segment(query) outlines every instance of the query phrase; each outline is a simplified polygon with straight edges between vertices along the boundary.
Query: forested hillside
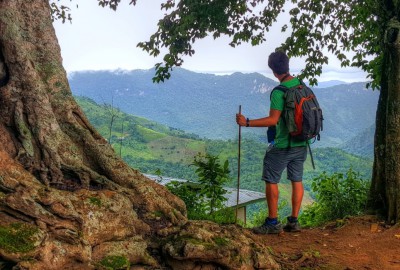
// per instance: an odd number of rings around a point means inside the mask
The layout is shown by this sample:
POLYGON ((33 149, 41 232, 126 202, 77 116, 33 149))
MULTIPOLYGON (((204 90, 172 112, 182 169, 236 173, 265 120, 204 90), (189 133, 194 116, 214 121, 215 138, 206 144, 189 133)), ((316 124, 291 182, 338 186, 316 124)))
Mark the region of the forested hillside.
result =
MULTIPOLYGON (((76 72, 70 74, 69 81, 74 95, 86 96, 101 104, 105 103, 113 105, 128 113, 139 116, 210 139, 235 139, 237 135, 237 127, 233 117, 241 104, 243 114, 251 118, 264 117, 268 113, 270 92, 277 82, 257 73, 246 74, 238 73, 221 76, 197 73, 178 68, 173 71, 171 79, 162 84, 154 84, 151 79, 154 74, 153 70, 113 71, 98 71, 76 72)), ((315 90, 324 111, 325 122, 321 142, 315 145, 319 147, 325 146, 339 147, 372 126, 374 122, 378 97, 379 92, 365 89, 365 83, 354 83, 334 86, 327 88, 316 88, 315 90)), ((256 137, 264 138, 265 129, 244 129, 244 138, 256 137)))
MULTIPOLYGON (((207 152, 214 155, 218 155, 221 160, 229 160, 230 164, 232 180, 230 185, 235 187, 237 171, 237 140, 215 140, 199 138, 197 135, 191 134, 150 121, 143 118, 130 115, 108 105, 99 105, 87 98, 77 97, 78 102, 90 120, 105 138, 110 139, 116 153, 121 155, 125 161, 142 172, 153 174, 158 170, 165 176, 195 180, 194 166, 190 166, 195 155, 200 152, 207 152), (110 126, 112 124, 110 138, 110 126)), ((317 170, 312 169, 310 160, 306 161, 304 178, 307 190, 309 189, 312 178, 323 172, 332 173, 336 172, 344 173, 351 167, 365 178, 369 179, 371 175, 372 160, 353 155, 336 148, 317 148, 313 147, 313 152, 317 170)), ((262 159, 265 152, 266 143, 257 140, 246 139, 242 140, 241 188, 263 192, 264 187, 260 180, 262 165, 262 159)))

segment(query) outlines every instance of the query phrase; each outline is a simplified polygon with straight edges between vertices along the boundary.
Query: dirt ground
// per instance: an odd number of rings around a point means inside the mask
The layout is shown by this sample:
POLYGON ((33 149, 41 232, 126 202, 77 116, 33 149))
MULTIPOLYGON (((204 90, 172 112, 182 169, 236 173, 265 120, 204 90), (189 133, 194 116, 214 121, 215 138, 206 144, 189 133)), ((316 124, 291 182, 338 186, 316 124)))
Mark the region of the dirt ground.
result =
POLYGON ((339 270, 377 270, 396 269, 400 270, 400 225, 388 226, 373 216, 364 216, 347 219, 342 222, 342 226, 338 227, 336 223, 329 224, 322 228, 304 229, 299 233, 283 233, 279 235, 254 235, 255 240, 266 246, 274 255, 276 260, 281 263, 284 269, 316 269, 339 270))

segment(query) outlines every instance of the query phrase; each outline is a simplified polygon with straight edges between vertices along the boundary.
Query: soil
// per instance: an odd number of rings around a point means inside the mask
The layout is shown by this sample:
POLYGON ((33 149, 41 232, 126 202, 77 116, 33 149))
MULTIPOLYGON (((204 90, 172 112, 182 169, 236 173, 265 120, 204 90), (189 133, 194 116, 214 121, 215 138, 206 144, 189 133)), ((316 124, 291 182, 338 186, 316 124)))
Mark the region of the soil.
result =
POLYGON ((387 225, 373 216, 364 216, 346 219, 339 222, 340 226, 336 223, 332 223, 320 228, 304 229, 298 233, 290 233, 286 232, 278 235, 254 235, 255 239, 270 249, 277 261, 281 264, 283 269, 316 269, 339 270, 378 270, 395 269, 400 270, 400 225, 390 226, 387 225))

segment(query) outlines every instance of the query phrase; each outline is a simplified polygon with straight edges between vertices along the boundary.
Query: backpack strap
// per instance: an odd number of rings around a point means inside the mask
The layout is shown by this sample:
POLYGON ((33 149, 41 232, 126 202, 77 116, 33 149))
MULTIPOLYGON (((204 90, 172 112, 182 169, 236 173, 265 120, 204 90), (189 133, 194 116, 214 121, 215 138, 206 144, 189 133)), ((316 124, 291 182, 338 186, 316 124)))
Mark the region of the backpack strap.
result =
MULTIPOLYGON (((280 91, 281 91, 285 94, 289 89, 288 87, 281 85, 279 85, 274 88, 273 89, 270 94, 270 100, 272 99, 272 95, 275 90, 280 91)), ((272 127, 271 132, 269 135, 272 137, 271 134, 272 133, 274 133, 273 137, 275 137, 276 130, 276 126, 273 126, 268 128, 267 134, 268 136, 268 132, 272 127)), ((289 147, 291 147, 291 142, 290 133, 289 136, 289 147)), ((270 141, 270 138, 268 138, 268 141, 270 141)))
POLYGON ((275 90, 278 90, 284 92, 282 93, 286 93, 286 92, 289 88, 286 87, 282 85, 279 85, 274 88, 273 89, 270 94, 270 100, 272 99, 272 95, 275 90))

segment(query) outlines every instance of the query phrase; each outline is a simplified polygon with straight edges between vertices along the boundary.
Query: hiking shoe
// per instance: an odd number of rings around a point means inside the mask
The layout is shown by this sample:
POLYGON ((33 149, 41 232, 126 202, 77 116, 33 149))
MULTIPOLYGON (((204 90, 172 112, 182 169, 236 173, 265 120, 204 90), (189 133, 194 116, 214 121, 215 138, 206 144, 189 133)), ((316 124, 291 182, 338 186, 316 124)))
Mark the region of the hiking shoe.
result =
POLYGON ((282 225, 279 223, 275 224, 271 224, 267 222, 264 223, 264 224, 258 227, 255 227, 252 229, 253 233, 260 234, 277 234, 282 232, 282 225))
POLYGON ((299 224, 298 220, 292 221, 292 220, 289 216, 287 219, 287 223, 283 228, 284 231, 287 232, 299 232, 301 231, 300 222, 299 224))

